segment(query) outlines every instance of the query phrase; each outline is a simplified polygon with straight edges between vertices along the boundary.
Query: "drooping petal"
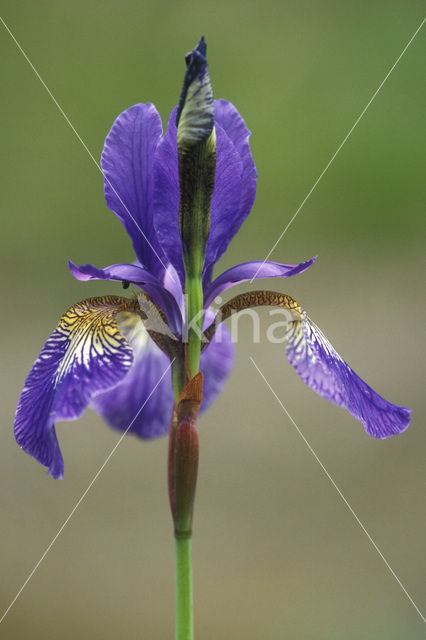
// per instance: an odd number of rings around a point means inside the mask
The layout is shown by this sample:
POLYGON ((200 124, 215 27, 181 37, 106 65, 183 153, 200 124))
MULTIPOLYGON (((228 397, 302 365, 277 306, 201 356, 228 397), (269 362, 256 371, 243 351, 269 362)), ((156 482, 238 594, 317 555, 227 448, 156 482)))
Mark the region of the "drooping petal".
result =
POLYGON ((101 165, 104 176, 105 197, 108 206, 121 220, 132 240, 137 257, 142 264, 156 275, 164 268, 164 256, 153 229, 153 170, 154 154, 162 133, 162 125, 160 116, 152 104, 136 104, 120 114, 114 123, 106 139, 101 159, 101 165))
MULTIPOLYGON (((227 104, 230 109, 219 106, 220 117, 228 129, 229 133, 221 126, 221 122, 215 119, 216 137, 216 161, 215 184, 211 203, 210 232, 206 249, 205 271, 209 270, 220 257, 250 211, 254 198, 256 173, 247 142, 249 133, 237 112, 232 116, 232 105, 227 104)), ((154 195, 155 209, 154 224, 160 242, 169 260, 175 267, 183 284, 184 280, 184 271, 182 257, 182 247, 179 231, 179 189, 176 118, 176 109, 174 109, 169 119, 167 130, 156 150, 154 173, 154 195)))
MULTIPOLYGON (((167 317, 170 329, 176 333, 181 333, 182 319, 181 311, 173 294, 154 276, 149 271, 138 265, 132 264, 114 264, 101 270, 90 264, 77 266, 71 261, 69 261, 69 267, 75 278, 81 281, 96 280, 112 280, 135 284, 145 291, 151 296, 153 301, 163 310, 167 317)), ((168 269, 164 275, 167 274, 168 282, 171 278, 175 278, 174 286, 177 291, 181 285, 176 275, 168 269)))
POLYGON ((380 396, 372 389, 347 365, 296 301, 288 295, 272 291, 252 291, 247 293, 239 294, 224 304, 219 310, 215 318, 211 318, 211 310, 207 311, 203 338, 208 341, 215 337, 218 330, 223 327, 223 321, 242 310, 264 306, 277 307, 284 311, 283 320, 279 326, 286 326, 287 355, 290 362, 304 382, 319 394, 336 404, 345 408, 355 417, 361 421, 369 434, 378 438, 385 438, 401 432, 408 426, 410 418, 410 410, 390 403, 380 396))
POLYGON ((83 412, 94 394, 114 386, 126 375, 133 361, 133 350, 127 340, 118 330, 115 319, 116 312, 126 304, 126 299, 113 296, 90 298, 74 305, 62 316, 58 326, 46 342, 27 378, 17 406, 14 429, 17 442, 27 452, 48 468, 48 472, 58 479, 63 476, 63 461, 56 436, 54 424, 56 420, 70 420, 78 418, 83 412))
POLYGON ((206 290, 204 300, 205 307, 208 307, 217 295, 235 285, 255 279, 282 277, 286 278, 301 273, 310 267, 316 259, 315 257, 307 261, 295 265, 266 261, 252 261, 238 265, 227 270, 215 279, 206 290))
POLYGON ((288 359, 303 381, 315 391, 338 406, 344 407, 356 418, 362 422, 367 433, 372 436, 383 439, 402 432, 408 427, 410 419, 410 409, 392 404, 379 395, 359 377, 339 355, 314 323, 302 312, 301 320, 290 324, 287 334, 287 346, 286 351, 288 359))
MULTIPOLYGON (((98 394, 92 400, 91 405, 106 421, 112 427, 120 431, 127 431, 145 439, 151 439, 163 436, 169 432, 174 402, 171 379, 170 361, 155 345, 148 336, 144 327, 140 321, 130 314, 122 313, 118 320, 119 330, 127 337, 135 352, 134 362, 129 372, 122 382, 109 391, 98 394)), ((233 346, 227 329, 223 324, 223 334, 220 330, 211 343, 202 354, 200 368, 204 375, 203 401, 201 411, 206 410, 221 392, 232 368, 233 360, 233 346)), ((213 314, 209 313, 209 321, 212 321, 213 314)))
POLYGON ((133 348, 135 355, 134 362, 127 375, 115 388, 96 395, 92 400, 91 405, 105 420, 110 426, 119 431, 126 431, 145 439, 151 439, 165 435, 169 431, 174 401, 171 378, 170 360, 152 341, 148 335, 141 321, 132 314, 125 313, 117 320, 121 332, 126 335, 133 348))

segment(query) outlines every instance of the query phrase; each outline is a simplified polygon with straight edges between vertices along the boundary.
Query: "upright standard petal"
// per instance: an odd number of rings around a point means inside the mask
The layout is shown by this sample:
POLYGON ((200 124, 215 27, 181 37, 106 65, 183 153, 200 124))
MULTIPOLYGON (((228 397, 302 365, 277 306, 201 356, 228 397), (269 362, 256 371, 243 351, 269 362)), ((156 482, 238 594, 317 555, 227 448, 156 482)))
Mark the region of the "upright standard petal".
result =
POLYGON ((216 278, 207 288, 204 301, 205 307, 208 307, 217 295, 235 285, 254 279, 281 277, 287 278, 301 273, 310 267, 316 259, 315 257, 307 261, 295 265, 266 261, 252 261, 235 266, 229 269, 216 278))
POLYGON ((154 208, 155 212, 153 222, 158 239, 169 261, 175 269, 183 286, 185 282, 185 274, 182 253, 182 244, 179 227, 179 203, 180 195, 176 121, 177 107, 175 107, 170 115, 166 132, 159 143, 155 153, 154 170, 154 208))
POLYGON ((106 139, 101 159, 101 165, 104 176, 105 197, 108 206, 121 220, 132 240, 137 257, 144 266, 156 275, 164 268, 164 257, 153 230, 153 170, 154 154, 162 133, 161 119, 153 104, 136 104, 120 114, 114 123, 106 139))
POLYGON ((126 299, 113 296, 90 298, 74 305, 62 316, 58 326, 46 342, 27 378, 17 406, 14 429, 16 440, 23 449, 48 468, 48 472, 58 479, 63 476, 63 461, 56 436, 54 421, 76 419, 82 414, 94 394, 116 385, 127 373, 133 362, 133 350, 124 336, 119 332, 115 319, 116 312, 127 305, 126 299))
MULTIPOLYGON (((211 267, 219 258, 249 212, 253 202, 255 181, 253 169, 247 158, 247 148, 239 127, 229 127, 229 135, 219 122, 215 120, 216 138, 216 161, 215 182, 211 204, 210 231, 207 243, 204 271, 211 271, 211 267)), ((169 119, 167 130, 156 150, 154 169, 154 197, 155 209, 154 224, 160 242, 169 260, 177 270, 182 283, 185 279, 182 255, 182 245, 179 233, 179 184, 177 146, 176 109, 174 109, 169 119)))
MULTIPOLYGON (((215 102, 215 121, 223 130, 227 137, 231 142, 242 164, 240 183, 241 184, 239 205, 229 213, 224 211, 220 206, 216 206, 216 202, 212 202, 212 216, 211 221, 212 229, 207 246, 206 266, 215 264, 226 250, 229 243, 239 229, 243 222, 249 214, 254 203, 256 192, 257 170, 251 152, 249 144, 250 131, 235 106, 226 100, 220 99, 215 102)), ((224 176, 220 179, 226 184, 224 176)))
POLYGON ((356 374, 335 350, 318 328, 307 316, 304 310, 301 315, 301 320, 290 324, 287 334, 287 344, 286 351, 288 359, 303 381, 317 393, 337 405, 345 408, 356 418, 362 422, 367 433, 374 437, 382 439, 395 435, 403 431, 408 427, 410 420, 410 409, 395 405, 387 401, 379 395, 356 374))

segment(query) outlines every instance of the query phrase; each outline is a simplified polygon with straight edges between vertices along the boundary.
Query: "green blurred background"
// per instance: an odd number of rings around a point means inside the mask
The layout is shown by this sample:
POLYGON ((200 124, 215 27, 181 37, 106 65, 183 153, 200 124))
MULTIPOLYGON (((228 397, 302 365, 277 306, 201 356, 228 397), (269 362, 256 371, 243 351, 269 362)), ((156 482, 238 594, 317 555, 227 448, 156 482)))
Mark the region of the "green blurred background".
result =
MULTIPOLYGON (((394 402, 413 407, 413 423, 405 435, 383 442, 370 439, 354 419, 306 389, 285 361, 281 346, 251 343, 250 321, 244 321, 234 372, 219 402, 200 420, 201 456, 194 545, 197 639, 398 640, 424 638, 421 619, 250 362, 251 354, 419 607, 424 603, 424 379, 424 263, 422 256, 425 191, 424 78, 425 30, 415 40, 271 257, 292 263, 320 255, 312 270, 277 286, 302 303, 340 352, 369 383, 394 402)), ((153 101, 165 120, 180 93, 185 54, 205 33, 215 95, 235 102, 253 133, 252 147, 259 174, 257 204, 218 268, 249 259, 263 259, 422 20, 423 3, 416 0, 344 2, 285 1, 147 2, 2 0, 2 16, 95 157, 99 158, 106 133, 119 112, 139 101, 153 101)), ((1 610, 9 604, 119 437, 90 411, 77 423, 61 423, 58 430, 66 465, 65 480, 57 483, 15 445, 12 433, 13 414, 24 377, 60 314, 72 303, 87 296, 119 291, 118 286, 75 282, 67 270, 67 258, 100 266, 133 259, 131 245, 121 226, 104 204, 101 176, 4 28, 0 26, 2 259, 3 316, 0 475, 1 543, 1 610)), ((173 636, 173 550, 165 481, 166 439, 145 444, 130 437, 123 442, 2 624, 0 635, 6 639, 137 638, 164 640, 173 636)))

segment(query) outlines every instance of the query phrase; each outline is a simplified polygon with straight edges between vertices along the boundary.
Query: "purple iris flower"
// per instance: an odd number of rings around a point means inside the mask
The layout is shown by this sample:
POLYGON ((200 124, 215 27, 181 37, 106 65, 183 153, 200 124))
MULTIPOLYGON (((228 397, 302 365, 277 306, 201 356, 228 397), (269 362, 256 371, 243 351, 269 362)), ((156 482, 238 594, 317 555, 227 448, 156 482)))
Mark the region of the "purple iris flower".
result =
MULTIPOLYGON (((55 478, 62 478, 64 465, 55 430, 55 421, 77 419, 90 404, 113 428, 149 439, 168 433, 175 399, 172 384, 171 355, 144 323, 139 300, 115 295, 88 299, 74 305, 63 315, 57 327, 48 339, 29 374, 19 400, 15 422, 15 436, 19 445, 46 467, 55 478)), ((164 136, 160 117, 153 104, 136 104, 120 114, 106 138, 101 160, 107 204, 123 224, 132 241, 136 258, 133 263, 120 263, 101 269, 89 264, 78 266, 70 262, 71 273, 81 281, 97 279, 121 282, 126 289, 130 283, 148 295, 165 328, 166 340, 176 345, 176 357, 183 353, 185 318, 185 277, 179 221, 180 188, 178 162, 176 108, 172 110, 164 136)), ((249 145, 250 132, 236 108, 225 100, 214 101, 214 125, 216 136, 216 167, 202 280, 204 296, 204 326, 207 335, 215 324, 211 304, 217 295, 233 286, 257 278, 286 278, 304 271, 314 263, 313 259, 295 265, 256 261, 240 264, 213 278, 214 267, 249 214, 255 198, 257 173, 249 145)), ((409 424, 409 410, 387 402, 363 382, 339 356, 297 303, 288 298, 284 305, 266 291, 262 302, 293 310, 293 319, 287 332, 287 357, 301 378, 318 393, 349 411, 362 422, 370 435, 384 438, 404 430, 409 424)), ((224 326, 220 334, 213 331, 201 354, 200 368, 204 375, 203 411, 215 400, 225 384, 233 365, 233 347, 228 330, 224 326)), ((248 294, 237 309, 257 305, 248 294)))

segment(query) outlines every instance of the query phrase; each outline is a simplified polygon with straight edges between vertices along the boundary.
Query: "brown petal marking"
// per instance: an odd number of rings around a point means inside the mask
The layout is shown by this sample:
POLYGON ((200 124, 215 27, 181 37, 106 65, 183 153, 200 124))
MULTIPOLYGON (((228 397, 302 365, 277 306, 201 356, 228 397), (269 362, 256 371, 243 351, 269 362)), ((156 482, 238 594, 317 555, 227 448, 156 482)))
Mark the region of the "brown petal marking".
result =
POLYGON ((245 309, 263 306, 272 306, 290 310, 298 314, 302 314, 302 309, 298 303, 288 295, 277 292, 260 290, 244 293, 236 296, 226 303, 221 307, 213 322, 204 333, 205 342, 203 342, 202 349, 206 348, 214 335, 219 324, 228 318, 233 314, 245 309))

